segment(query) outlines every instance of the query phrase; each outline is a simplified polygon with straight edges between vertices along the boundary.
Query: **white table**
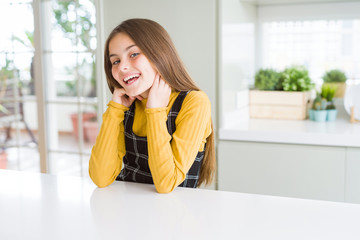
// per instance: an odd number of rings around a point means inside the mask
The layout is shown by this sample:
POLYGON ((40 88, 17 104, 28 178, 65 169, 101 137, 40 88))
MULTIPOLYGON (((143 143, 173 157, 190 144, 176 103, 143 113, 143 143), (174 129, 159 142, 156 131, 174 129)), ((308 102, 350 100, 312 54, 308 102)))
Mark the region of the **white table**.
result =
POLYGON ((360 205, 343 203, 277 197, 196 189, 177 188, 171 194, 157 194, 153 185, 122 182, 116 182, 110 186, 102 189, 97 188, 88 178, 58 176, 42 174, 0 170, 0 239, 5 240, 22 239, 63 239, 206 239, 274 239, 278 240, 311 239, 321 240, 342 239, 347 240, 360 239, 360 205))

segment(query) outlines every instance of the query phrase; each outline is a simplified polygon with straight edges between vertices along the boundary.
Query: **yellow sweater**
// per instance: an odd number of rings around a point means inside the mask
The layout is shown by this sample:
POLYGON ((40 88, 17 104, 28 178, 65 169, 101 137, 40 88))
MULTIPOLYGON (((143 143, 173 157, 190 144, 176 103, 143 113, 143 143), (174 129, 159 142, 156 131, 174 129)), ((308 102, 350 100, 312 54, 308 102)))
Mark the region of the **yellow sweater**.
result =
MULTIPOLYGON (((167 116, 179 92, 173 91, 171 94, 168 106, 163 108, 156 108, 146 109, 147 98, 141 101, 136 100, 134 123, 133 124, 133 132, 139 136, 146 136, 148 141, 148 161, 154 184, 158 192, 163 193, 170 192, 185 180, 186 174, 192 165, 198 152, 203 151, 206 139, 212 133, 211 124, 211 107, 210 102, 206 94, 201 91, 191 91, 185 98, 180 111, 175 121, 176 130, 170 143, 171 137, 168 132, 166 124, 167 116)), ((103 122, 99 134, 93 147, 89 163, 89 173, 91 178, 96 185, 100 187, 104 187, 113 183, 120 172, 122 168, 122 160, 125 154, 125 146, 124 127, 123 123, 124 117, 124 113, 128 108, 115 102, 110 101, 107 109, 103 115, 103 122)))

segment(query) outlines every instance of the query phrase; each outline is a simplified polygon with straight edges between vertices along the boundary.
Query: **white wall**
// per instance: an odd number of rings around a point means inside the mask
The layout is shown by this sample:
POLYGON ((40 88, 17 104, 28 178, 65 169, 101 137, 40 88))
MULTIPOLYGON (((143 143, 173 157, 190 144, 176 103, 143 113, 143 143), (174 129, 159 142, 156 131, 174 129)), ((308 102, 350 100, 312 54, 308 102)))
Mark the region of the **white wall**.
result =
POLYGON ((171 0, 173 1, 165 0, 108 0, 103 2, 103 10, 102 15, 104 28, 103 32, 105 40, 112 29, 123 21, 129 18, 148 18, 156 21, 164 27, 169 33, 178 51, 190 74, 201 89, 207 93, 211 101, 212 107, 212 114, 215 125, 216 107, 217 55, 216 48, 217 50, 217 27, 216 0, 171 0))

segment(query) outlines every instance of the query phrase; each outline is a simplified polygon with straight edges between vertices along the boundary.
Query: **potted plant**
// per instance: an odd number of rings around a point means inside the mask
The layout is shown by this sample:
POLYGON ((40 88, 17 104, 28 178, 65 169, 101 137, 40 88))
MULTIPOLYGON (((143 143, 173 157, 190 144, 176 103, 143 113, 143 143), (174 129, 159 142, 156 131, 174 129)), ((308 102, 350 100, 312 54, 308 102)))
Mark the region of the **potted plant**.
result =
POLYGON ((255 76, 255 90, 250 90, 250 117, 255 118, 287 119, 300 120, 306 119, 310 105, 311 94, 310 90, 313 89, 314 85, 309 77, 306 69, 301 66, 294 66, 284 70, 283 72, 277 72, 271 69, 260 69, 255 76))
POLYGON ((312 107, 309 111, 309 116, 310 120, 316 121, 319 122, 325 122, 327 118, 327 113, 326 109, 327 105, 327 102, 325 98, 322 98, 321 93, 317 92, 316 98, 315 98, 313 102, 312 107))
POLYGON ((282 74, 281 73, 276 71, 277 70, 269 69, 259 69, 255 76, 255 87, 260 90, 282 90, 281 79, 282 74))
POLYGON ((333 99, 336 93, 336 88, 335 86, 331 86, 323 85, 322 88, 322 94, 321 92, 322 97, 326 99, 327 100, 327 104, 326 108, 327 112, 327 121, 334 121, 336 120, 337 112, 333 99))
POLYGON ((322 85, 321 93, 318 92, 316 97, 309 112, 310 118, 310 120, 317 121, 317 122, 334 121, 336 120, 337 112, 336 108, 334 104, 333 100, 336 90, 336 88, 331 86, 326 86, 322 85))
MULTIPOLYGON (((7 153, 4 147, 3 146, 0 150, 0 169, 6 169, 7 167, 7 153)), ((0 103, 0 118, 2 114, 7 114, 8 110, 0 103)), ((0 92, 2 89, 2 87, 0 87, 0 92)))
POLYGON ((87 133, 85 129, 85 123, 91 119, 95 118, 96 119, 97 114, 94 112, 83 112, 81 113, 74 113, 70 115, 73 127, 73 132, 76 139, 79 139, 79 134, 78 119, 79 114, 83 115, 82 116, 83 136, 84 141, 88 141, 89 139, 87 135, 87 133))
POLYGON ((340 70, 336 69, 332 69, 334 70, 327 71, 322 78, 324 82, 323 85, 328 86, 330 86, 336 88, 336 93, 334 97, 339 98, 343 98, 345 93, 346 87, 346 82, 347 78, 344 72, 340 70))
POLYGON ((308 73, 307 69, 303 66, 292 66, 294 67, 287 68, 284 70, 283 75, 283 80, 282 84, 284 91, 307 91, 312 90, 315 86, 314 82, 313 84, 308 74, 308 73))
POLYGON ((7 153, 5 149, 1 149, 0 152, 0 169, 7 169, 7 153))
POLYGON ((84 132, 87 137, 87 141, 92 144, 94 144, 96 140, 96 138, 98 134, 98 126, 97 117, 95 114, 95 116, 91 118, 84 122, 84 132))
MULTIPOLYGON (((3 146, 0 150, 0 169, 6 169, 7 167, 7 153, 4 147, 3 146)), ((9 113, 8 112, 8 111, 0 102, 0 118, 1 116, 1 115, 9 113)), ((3 85, 1 85, 0 88, 0 96, 2 99, 1 92, 4 90, 3 85)), ((5 82, 1 80, 1 84, 3 84, 5 82)))
MULTIPOLYGON (((8 86, 8 82, 7 84, 8 79, 13 78, 14 76, 14 72, 11 68, 10 60, 6 59, 6 64, 0 70, 0 99, 2 100, 6 93, 8 86)), ((6 169, 7 167, 7 153, 4 146, 0 148, 0 169, 6 169)), ((0 101, 0 117, 6 116, 9 112, 4 104, 0 101)))

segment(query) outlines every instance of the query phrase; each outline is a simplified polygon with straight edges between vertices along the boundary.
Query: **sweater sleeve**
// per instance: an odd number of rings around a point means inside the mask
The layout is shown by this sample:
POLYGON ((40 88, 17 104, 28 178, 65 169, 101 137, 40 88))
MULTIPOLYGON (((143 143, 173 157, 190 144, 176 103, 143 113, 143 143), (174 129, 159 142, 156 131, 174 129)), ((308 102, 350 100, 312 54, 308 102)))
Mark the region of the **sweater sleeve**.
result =
POLYGON ((124 119, 124 112, 129 109, 124 106, 112 101, 110 101, 107 109, 103 115, 103 121, 95 144, 92 149, 89 164, 89 174, 94 183, 99 187, 105 187, 114 182, 121 170, 122 164, 122 159, 125 154, 124 126, 122 123, 124 119))
POLYGON ((176 126, 176 130, 173 134, 173 138, 170 143, 171 137, 168 133, 166 123, 167 117, 166 108, 154 108, 145 110, 147 119, 147 128, 149 165, 155 186, 158 192, 163 193, 167 193, 171 191, 185 180, 186 175, 193 163, 201 145, 206 137, 210 135, 211 131, 211 109, 210 102, 206 94, 200 91, 192 91, 185 99, 175 122, 176 126))

